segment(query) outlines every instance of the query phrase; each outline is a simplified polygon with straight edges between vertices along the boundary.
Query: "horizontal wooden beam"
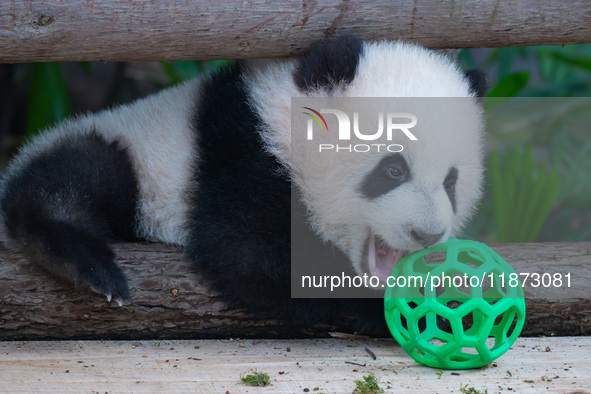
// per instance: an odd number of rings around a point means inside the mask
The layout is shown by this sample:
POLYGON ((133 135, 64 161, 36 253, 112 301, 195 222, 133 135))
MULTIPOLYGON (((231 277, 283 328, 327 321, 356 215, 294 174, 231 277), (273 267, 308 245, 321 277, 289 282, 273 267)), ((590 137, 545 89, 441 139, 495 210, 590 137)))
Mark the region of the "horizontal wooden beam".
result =
MULTIPOLYGON (((407 392, 444 393, 588 393, 591 386, 591 338, 587 337, 519 338, 509 351, 487 367, 472 370, 446 371, 422 366, 410 358, 393 340, 357 339, 237 340, 87 341, 0 341, 0 393, 38 392, 73 393, 110 392, 259 393, 353 393, 358 381, 369 375, 374 376, 385 393, 407 392), (267 373, 272 387, 252 387, 242 384, 241 377, 254 372, 267 373)), ((367 390, 358 392, 379 392, 367 390)))
MULTIPOLYGON (((210 290, 201 278, 190 272, 181 252, 174 247, 157 244, 122 243, 114 245, 119 265, 128 277, 133 300, 122 307, 110 304, 102 297, 73 289, 56 281, 53 277, 29 263, 19 254, 0 247, 0 339, 87 338, 111 339, 190 338, 229 338, 233 337, 270 338, 324 337, 335 331, 354 333, 354 316, 345 317, 335 322, 302 329, 279 325, 276 321, 256 319, 240 310, 227 308, 218 295, 210 290)), ((591 242, 580 243, 508 244, 492 246, 518 272, 563 273, 562 287, 526 286, 527 319, 523 335, 591 335, 591 297, 588 284, 591 280, 591 242), (570 273, 570 287, 566 287, 566 273, 570 273)))
POLYGON ((106 0, 81 1, 77 0, 10 0, 0 2, 0 62, 95 61, 163 61, 282 57, 298 55, 315 42, 334 36, 353 35, 366 39, 401 39, 422 44, 432 48, 493 47, 553 44, 591 43, 591 2, 584 0, 570 0, 565 3, 549 0, 502 1, 494 0, 458 1, 362 0, 330 0, 308 1, 276 0, 228 1, 106 0))

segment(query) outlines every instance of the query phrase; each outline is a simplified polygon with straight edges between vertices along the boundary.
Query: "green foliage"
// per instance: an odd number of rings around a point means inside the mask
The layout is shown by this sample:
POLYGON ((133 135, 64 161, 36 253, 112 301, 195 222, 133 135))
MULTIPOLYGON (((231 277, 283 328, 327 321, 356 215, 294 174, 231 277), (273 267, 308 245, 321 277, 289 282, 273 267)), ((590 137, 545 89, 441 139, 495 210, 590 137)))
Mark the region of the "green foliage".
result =
MULTIPOLYGON (((541 226, 536 239, 544 241, 582 241, 591 239, 591 220, 587 214, 591 209, 591 183, 588 178, 591 173, 591 145, 588 125, 591 121, 591 105, 586 98, 591 96, 591 45, 579 45, 520 47, 489 49, 467 49, 460 52, 460 60, 466 69, 479 68, 487 73, 490 87, 485 104, 487 122, 488 146, 494 152, 529 147, 534 151, 538 162, 545 162, 552 168, 561 173, 561 186, 552 201, 532 200, 533 190, 519 189, 519 193, 530 193, 523 196, 514 195, 515 201, 501 193, 505 201, 499 202, 499 189, 494 198, 492 189, 505 187, 493 184, 493 169, 487 171, 487 188, 477 216, 470 224, 466 232, 467 236, 492 242, 502 240, 516 242, 524 238, 531 239, 536 229, 541 226), (509 204, 523 204, 523 197, 530 212, 549 203, 553 208, 546 212, 539 212, 538 222, 526 217, 528 213, 515 208, 520 217, 511 217, 510 211, 498 212, 498 209, 509 209, 509 204), (510 97, 547 97, 542 101, 507 99, 510 97), (517 228, 510 229, 512 223, 519 227, 530 226, 529 230, 517 228)), ((511 167, 511 154, 496 158, 492 159, 508 171, 519 173, 520 169, 511 167)), ((512 175, 520 179, 515 181, 520 185, 522 175, 512 175)))
POLYGON ((550 56, 560 61, 573 66, 589 71, 591 71, 591 59, 584 57, 578 57, 565 55, 558 53, 550 53, 550 56))
POLYGON ((582 139, 581 141, 572 141, 567 140, 564 157, 561 162, 563 168, 561 185, 555 201, 554 206, 539 238, 544 241, 591 241, 591 219, 588 214, 591 210, 591 183, 589 179, 591 172, 591 141, 582 139), (578 142, 575 149, 568 145, 578 142))
POLYGON ((540 78, 545 84, 537 89, 532 89, 534 95, 543 96, 554 96, 587 97, 591 96, 591 80, 590 76, 591 58, 591 45, 570 45, 565 47, 555 46, 542 46, 534 48, 538 69, 540 74, 540 78))
POLYGON ((252 373, 245 376, 241 375, 241 383, 250 386, 260 386, 264 387, 270 385, 270 379, 268 374, 261 372, 253 371, 252 373))
MULTIPOLYGON (((26 109, 25 136, 29 137, 50 126, 70 116, 72 111, 71 101, 69 96, 60 63, 35 63, 30 66, 31 72, 28 104, 26 109)), ((193 61, 161 62, 163 70, 169 79, 171 84, 176 84, 185 80, 193 78, 205 72, 228 65, 230 61, 221 60, 215 61, 197 62, 193 61)), ((92 63, 79 61, 78 65, 86 74, 90 74, 92 67, 92 63)))
POLYGON ((510 98, 518 95, 526 86, 530 78, 530 73, 522 71, 513 73, 506 76, 490 89, 486 97, 495 97, 495 100, 485 100, 485 110, 490 111, 495 108, 495 107, 504 103, 510 98))
POLYGON ((554 97, 567 96, 587 97, 591 96, 591 44, 583 45, 520 47, 499 48, 484 50, 465 49, 460 52, 460 60, 466 68, 479 68, 485 71, 489 77, 490 89, 488 96, 493 97, 527 96, 532 97, 554 97), (529 79, 523 84, 524 74, 520 73, 529 73, 529 79))
POLYGON ((356 394, 377 394, 382 393, 385 391, 379 387, 379 383, 378 379, 371 375, 363 376, 363 380, 355 380, 356 387, 353 393, 356 394))
POLYGON ((587 141, 580 145, 580 151, 573 155, 569 155, 565 157, 566 168, 563 175, 562 185, 559 192, 558 197, 562 204, 570 206, 571 208, 584 210, 591 208, 591 183, 589 180, 589 174, 591 174, 591 141, 587 141))
POLYGON ((558 192, 561 176, 556 170, 547 170, 545 165, 538 166, 529 147, 525 152, 515 149, 506 151, 502 158, 496 151, 491 154, 489 167, 495 220, 497 228, 497 242, 532 242, 536 240, 546 219, 552 204, 558 192))
POLYGON ((223 60, 218 60, 214 61, 204 61, 200 62, 196 61, 188 61, 166 62, 161 63, 163 69, 170 80, 171 84, 177 84, 183 81, 199 76, 205 72, 226 66, 231 63, 231 61, 223 60))
POLYGON ((481 391, 476 389, 473 387, 468 387, 468 385, 467 384, 463 386, 460 383, 460 392, 464 394, 487 394, 489 390, 485 389, 483 393, 481 391))
MULTIPOLYGON (((588 178, 591 173, 591 143, 588 125, 591 124, 591 97, 523 98, 487 98, 485 103, 487 124, 487 148, 493 152, 503 152, 507 150, 530 148, 533 152, 537 162, 543 163, 561 174, 559 190, 554 199, 536 241, 555 241, 570 242, 591 240, 591 217, 587 214, 591 209, 591 183, 588 178)), ((469 224, 464 235, 470 238, 479 239, 486 242, 497 242, 496 209, 493 203, 492 189, 493 185, 491 178, 493 173, 490 169, 485 172, 485 192, 477 215, 469 224)), ((499 159, 503 165, 507 158, 503 157, 499 159)), ((507 242, 517 242, 517 240, 507 240, 507 242)))
POLYGON ((530 78, 530 72, 520 71, 522 72, 516 72, 508 75, 502 79, 493 87, 489 91, 487 95, 489 97, 512 97, 516 96, 519 92, 523 90, 527 84, 530 78))
POLYGON ((31 83, 29 91, 29 101, 27 107, 26 126, 26 136, 34 135, 44 128, 69 116, 71 112, 71 104, 59 63, 37 63, 32 65, 32 74, 31 83))

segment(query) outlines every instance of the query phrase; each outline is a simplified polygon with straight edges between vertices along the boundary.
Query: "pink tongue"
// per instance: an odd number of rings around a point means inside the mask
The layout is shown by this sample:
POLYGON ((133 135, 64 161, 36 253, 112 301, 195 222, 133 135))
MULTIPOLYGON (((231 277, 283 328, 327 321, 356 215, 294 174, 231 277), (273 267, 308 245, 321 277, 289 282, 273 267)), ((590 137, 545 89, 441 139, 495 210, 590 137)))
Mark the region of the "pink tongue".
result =
POLYGON ((391 273, 395 265, 403 256, 403 251, 389 248, 385 249, 376 249, 375 236, 372 236, 369 243, 368 252, 368 264, 371 275, 379 277, 381 281, 386 282, 388 277, 391 273))

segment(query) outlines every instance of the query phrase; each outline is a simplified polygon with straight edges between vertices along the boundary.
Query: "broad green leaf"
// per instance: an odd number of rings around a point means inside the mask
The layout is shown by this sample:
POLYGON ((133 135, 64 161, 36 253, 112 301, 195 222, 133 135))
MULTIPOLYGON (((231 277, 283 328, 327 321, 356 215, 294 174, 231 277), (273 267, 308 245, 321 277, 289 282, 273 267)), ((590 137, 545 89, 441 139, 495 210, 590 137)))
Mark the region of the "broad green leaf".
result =
POLYGON ((71 104, 59 63, 33 63, 31 86, 29 92, 29 101, 27 106, 26 129, 26 135, 30 136, 35 134, 40 130, 45 128, 67 117, 71 114, 71 104))
POLYGON ((487 97, 513 97, 517 95, 527 84, 530 77, 530 73, 525 71, 521 71, 509 75, 505 77, 501 80, 493 87, 491 89, 487 95, 487 97))
POLYGON ((589 71, 591 71, 591 58, 569 56, 557 53, 552 53, 551 56, 556 59, 573 66, 589 71))

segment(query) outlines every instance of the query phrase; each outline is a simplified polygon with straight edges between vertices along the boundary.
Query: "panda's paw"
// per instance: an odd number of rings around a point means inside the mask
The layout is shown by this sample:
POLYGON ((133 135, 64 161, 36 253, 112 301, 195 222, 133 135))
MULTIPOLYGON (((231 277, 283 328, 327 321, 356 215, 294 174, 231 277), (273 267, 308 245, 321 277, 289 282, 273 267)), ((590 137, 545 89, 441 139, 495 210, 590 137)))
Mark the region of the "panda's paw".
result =
POLYGON ((99 264, 93 264, 89 266, 82 267, 77 270, 76 279, 76 287, 83 288, 88 288, 93 292, 104 296, 108 302, 114 301, 117 305, 122 306, 124 302, 130 300, 130 295, 126 277, 120 269, 113 261, 104 261, 99 264))

